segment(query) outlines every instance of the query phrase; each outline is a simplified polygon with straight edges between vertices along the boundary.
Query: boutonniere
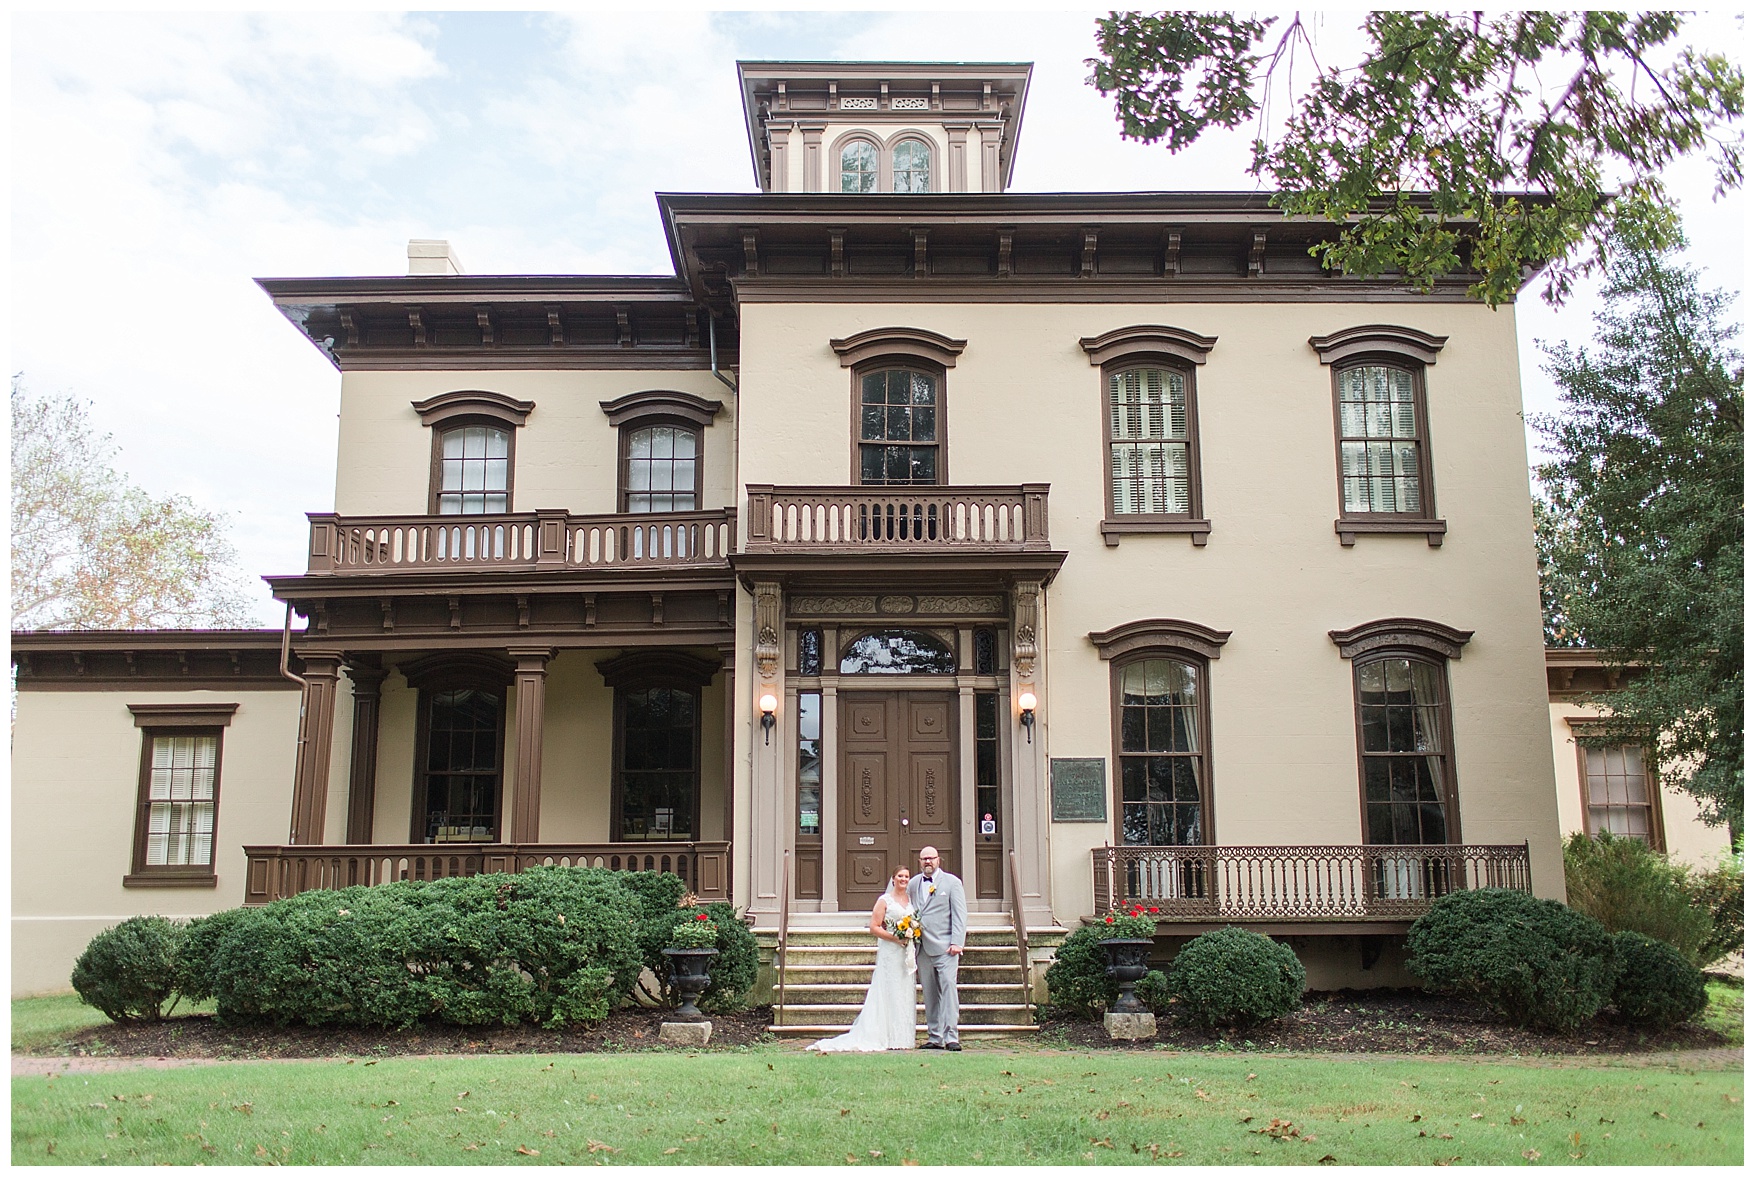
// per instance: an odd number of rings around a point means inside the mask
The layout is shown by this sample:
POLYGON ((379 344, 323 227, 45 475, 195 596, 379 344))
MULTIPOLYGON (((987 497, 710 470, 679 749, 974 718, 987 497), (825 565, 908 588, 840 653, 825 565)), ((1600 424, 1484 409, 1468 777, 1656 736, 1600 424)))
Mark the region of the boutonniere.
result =
POLYGON ((927 894, 930 896, 936 893, 936 885, 929 883, 927 889, 927 894))

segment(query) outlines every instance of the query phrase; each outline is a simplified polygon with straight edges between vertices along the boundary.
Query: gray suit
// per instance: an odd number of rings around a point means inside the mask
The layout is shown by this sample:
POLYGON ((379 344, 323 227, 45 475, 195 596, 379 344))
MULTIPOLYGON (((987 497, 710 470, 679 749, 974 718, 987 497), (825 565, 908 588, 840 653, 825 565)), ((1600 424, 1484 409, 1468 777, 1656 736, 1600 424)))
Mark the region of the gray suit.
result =
POLYGON ((932 877, 930 885, 925 875, 916 875, 909 883, 908 892, 922 930, 919 952, 919 975, 925 1010, 928 1042, 940 1044, 957 1043, 960 1010, 957 992, 959 956, 950 954, 948 950, 951 946, 963 947, 966 938, 967 908, 964 889, 960 879, 941 868, 932 877))

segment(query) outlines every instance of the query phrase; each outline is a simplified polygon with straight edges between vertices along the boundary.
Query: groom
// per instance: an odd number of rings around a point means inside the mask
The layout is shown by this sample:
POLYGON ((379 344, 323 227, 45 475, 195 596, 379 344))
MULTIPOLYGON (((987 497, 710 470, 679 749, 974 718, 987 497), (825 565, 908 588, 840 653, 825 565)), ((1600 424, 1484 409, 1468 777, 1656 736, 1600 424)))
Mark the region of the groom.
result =
POLYGON ((966 937, 967 909, 963 885, 957 877, 940 868, 937 848, 928 845, 919 852, 921 872, 909 882, 909 895, 922 931, 919 973, 926 1015, 927 1039, 922 1048, 961 1051, 958 1039, 959 1005, 957 991, 958 968, 966 937))

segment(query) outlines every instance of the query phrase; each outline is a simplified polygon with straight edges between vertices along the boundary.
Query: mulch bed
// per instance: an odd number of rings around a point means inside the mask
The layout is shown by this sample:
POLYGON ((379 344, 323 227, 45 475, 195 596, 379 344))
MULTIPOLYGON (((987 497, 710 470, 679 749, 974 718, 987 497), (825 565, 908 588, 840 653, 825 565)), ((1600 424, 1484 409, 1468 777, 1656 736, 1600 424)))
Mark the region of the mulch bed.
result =
POLYGON ((1044 1046, 1059 1040, 1078 1048, 1150 1049, 1160 1045, 1180 1049, 1417 1054, 1535 1054, 1589 1056, 1720 1048, 1731 1044, 1722 1034, 1695 1023, 1663 1031, 1646 1031, 1619 1024, 1601 1015, 1570 1035, 1508 1027, 1475 1003, 1411 989, 1379 989, 1308 993, 1299 1009, 1277 1022, 1245 1030, 1202 1030, 1178 1026, 1169 1018, 1159 1017, 1157 1039, 1133 1043, 1111 1042, 1099 1020, 1049 1018, 1043 1025, 1044 1046))
MULTIPOLYGON (((194 1058, 265 1058, 384 1057, 421 1054, 489 1054, 610 1052, 657 1048, 661 1023, 675 1018, 672 1010, 626 1009, 612 1013, 601 1026, 550 1030, 532 1026, 461 1027, 445 1025, 419 1025, 406 1031, 337 1027, 316 1028, 262 1024, 224 1024, 212 1015, 175 1016, 160 1023, 137 1023, 94 1027, 27 1052, 33 1055, 194 1058)), ((713 1034, 706 1050, 733 1048, 771 1040, 769 1010, 764 1006, 737 1014, 712 1016, 713 1034)))

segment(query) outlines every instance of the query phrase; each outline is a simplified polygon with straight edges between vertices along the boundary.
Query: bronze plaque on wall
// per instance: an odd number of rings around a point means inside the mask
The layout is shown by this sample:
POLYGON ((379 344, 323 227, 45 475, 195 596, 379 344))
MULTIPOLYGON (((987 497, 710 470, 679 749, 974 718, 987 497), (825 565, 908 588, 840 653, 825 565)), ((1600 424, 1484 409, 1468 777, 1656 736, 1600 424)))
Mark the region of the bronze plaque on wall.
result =
POLYGON ((1086 758, 1050 758, 1051 815, 1054 822, 1107 822, 1106 759, 1101 757, 1086 758))

